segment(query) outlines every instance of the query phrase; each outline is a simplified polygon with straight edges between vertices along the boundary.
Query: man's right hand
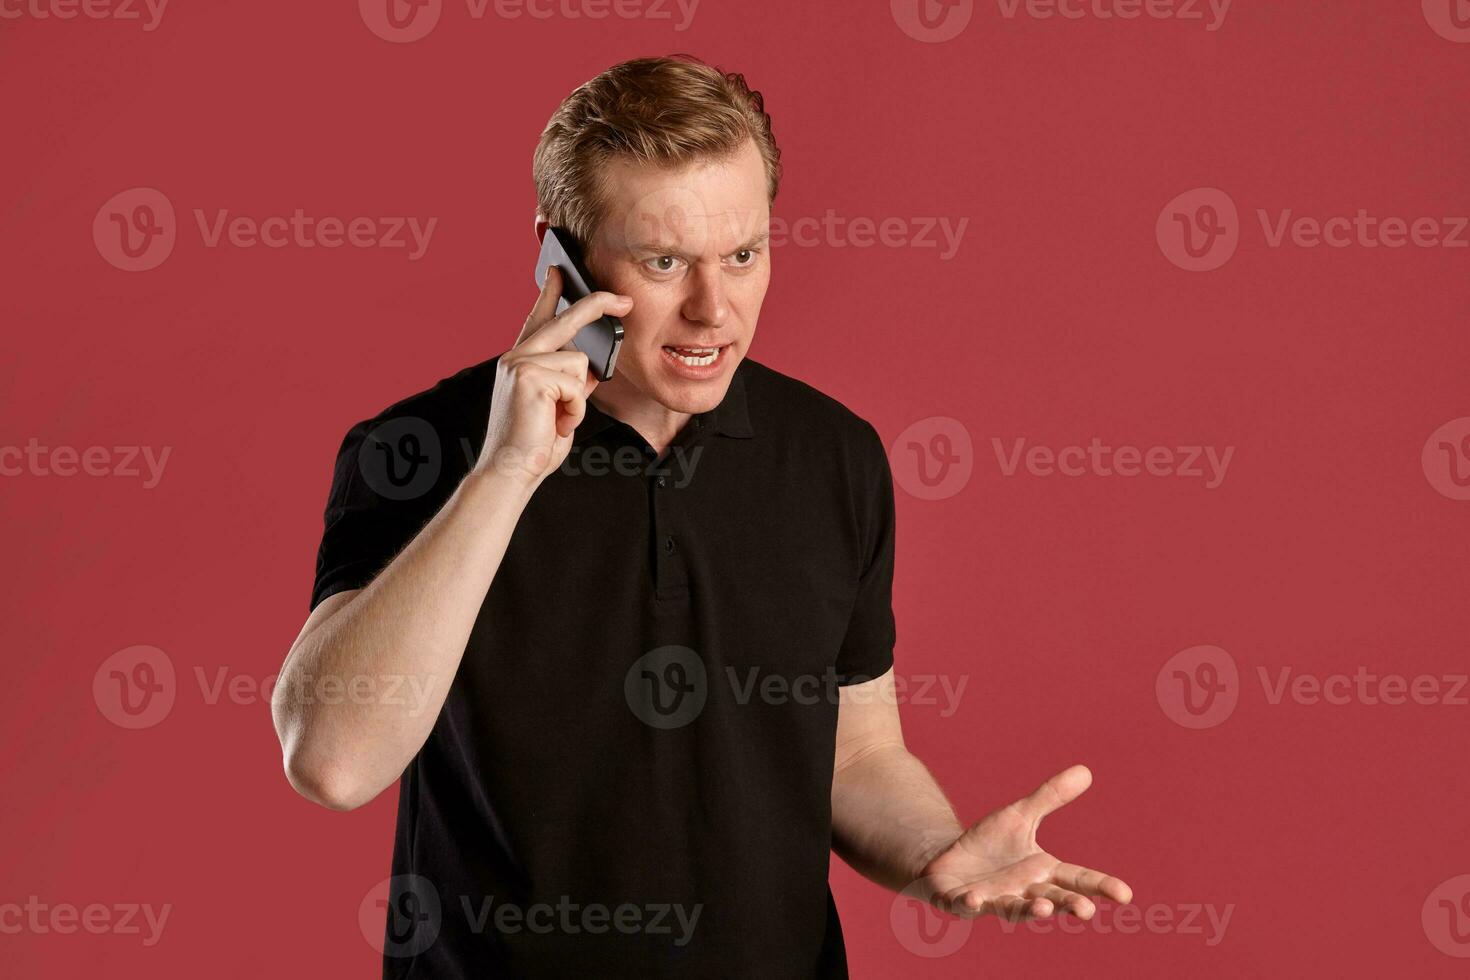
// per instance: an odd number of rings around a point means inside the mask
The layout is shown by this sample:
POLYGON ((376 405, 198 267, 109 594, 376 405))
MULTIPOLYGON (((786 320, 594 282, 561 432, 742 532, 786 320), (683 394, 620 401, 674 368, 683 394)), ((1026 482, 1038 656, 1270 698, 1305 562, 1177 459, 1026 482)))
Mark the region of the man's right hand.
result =
POLYGON ((521 482, 529 494, 567 458, 574 431, 584 416, 587 398, 597 385, 585 354, 569 346, 577 331, 604 315, 623 316, 632 309, 632 298, 599 290, 578 301, 559 315, 555 312, 562 289, 562 273, 554 265, 548 269, 545 284, 514 346, 499 358, 493 390, 486 441, 474 471, 483 473, 492 470, 521 482))

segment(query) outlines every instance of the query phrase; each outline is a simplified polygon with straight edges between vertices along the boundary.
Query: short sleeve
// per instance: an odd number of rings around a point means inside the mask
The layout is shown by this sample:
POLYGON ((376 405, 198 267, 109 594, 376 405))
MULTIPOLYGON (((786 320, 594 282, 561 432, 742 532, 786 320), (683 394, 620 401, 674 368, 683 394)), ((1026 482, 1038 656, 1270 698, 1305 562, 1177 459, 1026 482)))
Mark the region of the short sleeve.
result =
POLYGON ((334 465, 332 482, 324 515, 324 529, 317 556, 310 608, 337 592, 364 588, 417 534, 434 514, 433 490, 439 482, 443 462, 440 438, 423 419, 401 417, 385 420, 381 418, 357 424, 344 437, 334 465))
POLYGON ((863 450, 858 456, 860 470, 852 484, 858 497, 855 503, 864 563, 858 582, 857 595, 837 661, 836 669, 842 685, 861 683, 882 675, 892 668, 896 631, 892 600, 895 553, 895 506, 891 470, 881 439, 871 425, 864 422, 863 450))

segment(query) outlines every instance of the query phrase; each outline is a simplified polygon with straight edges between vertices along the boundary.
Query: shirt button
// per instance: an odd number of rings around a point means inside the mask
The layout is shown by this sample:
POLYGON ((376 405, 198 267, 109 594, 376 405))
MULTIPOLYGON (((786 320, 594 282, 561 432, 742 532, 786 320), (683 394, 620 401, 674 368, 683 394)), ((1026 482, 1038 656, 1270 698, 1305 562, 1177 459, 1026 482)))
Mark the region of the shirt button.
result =
POLYGON ((665 476, 661 476, 657 478, 657 487, 661 488, 665 488, 667 484, 667 480, 665 476))
POLYGON ((665 554, 672 555, 675 549, 675 544, 672 535, 665 538, 664 549, 665 554))

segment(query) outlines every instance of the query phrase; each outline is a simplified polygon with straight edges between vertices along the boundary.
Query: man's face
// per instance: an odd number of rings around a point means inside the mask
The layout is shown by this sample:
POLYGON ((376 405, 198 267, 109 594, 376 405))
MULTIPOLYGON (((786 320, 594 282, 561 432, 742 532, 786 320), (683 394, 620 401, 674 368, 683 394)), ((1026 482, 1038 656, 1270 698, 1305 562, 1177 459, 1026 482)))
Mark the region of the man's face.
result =
POLYGON ((762 159, 752 140, 728 160, 697 163, 677 172, 615 161, 606 172, 607 211, 586 252, 589 271, 600 287, 633 297, 633 309, 623 319, 625 334, 613 380, 607 386, 633 390, 674 412, 694 414, 710 411, 722 401, 734 371, 751 344, 770 277, 769 238, 770 211, 762 159))

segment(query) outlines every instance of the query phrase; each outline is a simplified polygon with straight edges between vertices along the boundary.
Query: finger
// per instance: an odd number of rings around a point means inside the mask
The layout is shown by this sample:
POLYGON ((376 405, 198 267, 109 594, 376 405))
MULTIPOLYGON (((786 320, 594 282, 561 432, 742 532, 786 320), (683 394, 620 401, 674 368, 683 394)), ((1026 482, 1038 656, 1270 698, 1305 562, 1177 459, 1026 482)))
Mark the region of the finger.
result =
POLYGON ((538 366, 562 372, 579 381, 585 381, 589 368, 589 359, 583 352, 573 349, 528 355, 519 359, 520 363, 538 366))
POLYGON ((1069 912, 1081 919, 1086 920, 1091 918, 1096 910, 1095 904, 1085 896, 1049 883, 1038 883, 1027 887, 1026 897, 1048 900, 1058 910, 1069 912))
POLYGON ((516 397, 530 401, 551 400, 557 405, 558 411, 556 426, 559 436, 569 436, 585 415, 585 397, 582 384, 568 373, 539 366, 533 363, 524 362, 517 365, 519 377, 516 387, 516 397))
POLYGON ((1031 820, 1037 821, 1081 795, 1091 785, 1092 775, 1084 765, 1074 765, 1047 780, 1036 790, 1017 804, 1021 812, 1031 820))
POLYGON ((1108 898, 1113 901, 1126 904, 1132 901, 1132 892, 1130 887, 1120 879, 1095 870, 1068 863, 1058 864, 1051 876, 1053 882, 1063 887, 1085 895, 1108 898))
POLYGON ((581 328, 605 315, 623 316, 633 308, 631 297, 601 291, 590 294, 539 326, 517 345, 516 350, 532 353, 549 352, 563 348, 581 328))
POLYGON ((562 288, 562 275, 559 267, 550 266, 535 304, 513 346, 517 346, 554 316, 562 288))
POLYGON ((524 359, 532 363, 543 363, 547 366, 564 372, 579 380, 583 386, 583 397, 584 401, 597 387, 600 382, 590 370, 590 361, 587 355, 574 349, 529 355, 524 359))
POLYGON ((1035 899, 1013 894, 1008 894, 995 897, 985 902, 979 914, 991 914, 1010 921, 1018 921, 1024 919, 1046 917, 1052 913, 1053 909, 1052 903, 1045 899, 1035 899))

